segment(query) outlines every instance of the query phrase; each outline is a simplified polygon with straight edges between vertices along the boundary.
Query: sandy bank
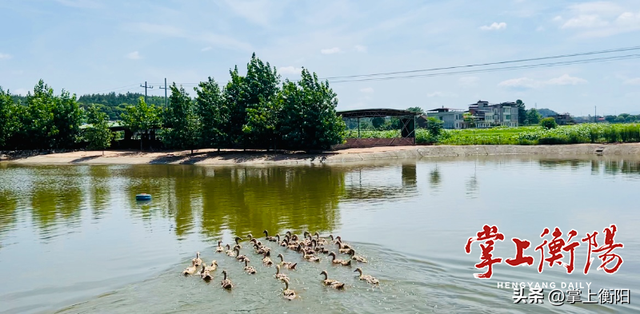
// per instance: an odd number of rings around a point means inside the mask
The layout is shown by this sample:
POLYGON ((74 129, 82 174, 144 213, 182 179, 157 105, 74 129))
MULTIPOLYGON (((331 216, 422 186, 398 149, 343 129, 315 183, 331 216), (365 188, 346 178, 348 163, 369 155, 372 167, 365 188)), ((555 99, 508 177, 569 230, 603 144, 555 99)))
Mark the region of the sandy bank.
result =
POLYGON ((490 145, 456 146, 445 145, 431 146, 408 146, 357 148, 317 154, 292 154, 257 152, 245 152, 234 150, 224 150, 220 152, 213 150, 198 150, 192 156, 189 151, 153 152, 121 151, 106 151, 103 156, 101 151, 86 151, 41 155, 18 159, 2 161, 11 163, 30 164, 186 164, 209 165, 254 165, 263 164, 267 165, 316 164, 336 164, 367 161, 401 159, 415 159, 435 157, 483 156, 514 155, 543 155, 563 157, 580 156, 613 156, 640 157, 640 143, 628 144, 603 144, 547 145, 528 146, 510 145, 490 145))

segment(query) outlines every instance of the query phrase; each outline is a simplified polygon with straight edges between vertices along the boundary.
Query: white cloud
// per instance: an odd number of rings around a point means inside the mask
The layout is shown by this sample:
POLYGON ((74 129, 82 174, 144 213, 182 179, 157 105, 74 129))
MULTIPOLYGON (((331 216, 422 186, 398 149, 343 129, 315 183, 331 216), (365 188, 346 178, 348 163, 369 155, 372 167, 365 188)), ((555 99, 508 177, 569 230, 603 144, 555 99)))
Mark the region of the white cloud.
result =
POLYGON ((567 74, 565 74, 559 77, 550 79, 544 82, 544 84, 549 85, 571 85, 586 84, 588 81, 584 79, 576 77, 573 77, 567 74))
POLYGON ((465 76, 467 77, 462 77, 458 79, 458 83, 461 85, 466 86, 475 86, 477 83, 479 79, 478 77, 470 76, 465 76))
POLYGON ((367 52, 367 47, 362 45, 356 45, 355 48, 356 51, 359 52, 367 52))
POLYGON ((302 68, 298 68, 293 66, 287 66, 283 67, 280 67, 278 70, 279 73, 286 74, 300 74, 302 70, 302 68))
POLYGON ((141 59, 141 57, 138 51, 134 51, 129 53, 126 55, 126 58, 134 60, 141 59))
POLYGON ((577 14, 592 14, 594 13, 606 15, 616 15, 620 13, 623 9, 618 5, 614 3, 605 1, 595 1, 593 2, 587 2, 571 5, 569 8, 571 11, 577 14))
POLYGON ((210 46, 209 46, 202 48, 201 51, 202 52, 208 51, 212 49, 212 47, 210 46))
POLYGON ((540 32, 545 30, 546 29, 542 26, 538 26, 536 29, 537 32, 540 32))
POLYGON ((0 53, 0 59, 10 59, 13 57, 10 54, 0 53))
POLYGON ((363 93, 373 93, 374 91, 375 90, 371 87, 364 87, 366 88, 361 88, 359 91, 363 93))
POLYGON ((523 78, 518 78, 506 80, 499 83, 498 86, 503 87, 509 88, 526 89, 530 89, 537 88, 540 86, 540 82, 532 79, 531 78, 521 77, 523 78))
POLYGON ((323 54, 333 54, 341 52, 341 49, 337 47, 334 47, 332 48, 321 49, 320 53, 321 52, 323 54))
POLYGON ((490 25, 481 26, 480 29, 483 30, 497 30, 506 29, 507 25, 505 22, 501 22, 499 23, 495 22, 490 25))
POLYGON ((566 19, 554 19, 555 21, 561 22, 560 29, 576 30, 578 37, 584 37, 588 38, 599 37, 605 37, 628 32, 640 31, 640 12, 636 12, 625 9, 616 4, 609 2, 599 1, 597 2, 590 2, 569 6, 568 10, 570 18, 566 19))
POLYGON ((562 75, 562 76, 545 80, 538 80, 526 77, 511 79, 500 82, 498 86, 507 88, 518 89, 532 89, 541 88, 548 85, 574 85, 585 84, 589 82, 584 79, 577 77, 573 77, 567 74, 562 75))
POLYGON ((608 25, 608 22, 603 20, 597 15, 581 15, 579 16, 568 20, 560 27, 564 29, 567 28, 589 28, 600 27, 608 25))
POLYGON ((640 85, 640 77, 638 78, 634 78, 628 79, 624 81, 624 84, 629 85, 640 85))

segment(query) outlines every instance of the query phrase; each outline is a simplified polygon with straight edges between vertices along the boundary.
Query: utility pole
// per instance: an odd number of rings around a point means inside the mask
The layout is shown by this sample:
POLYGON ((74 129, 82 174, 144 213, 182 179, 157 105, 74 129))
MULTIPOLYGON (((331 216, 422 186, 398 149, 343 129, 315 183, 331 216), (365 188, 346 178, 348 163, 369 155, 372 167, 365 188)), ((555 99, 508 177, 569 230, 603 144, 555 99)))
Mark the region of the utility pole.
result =
POLYGON ((159 87, 159 89, 164 89, 165 93, 165 108, 167 108, 167 82, 165 77, 164 82, 164 87, 159 87))
POLYGON ((594 106, 594 123, 597 123, 597 106, 594 106))
POLYGON ((146 104, 147 100, 147 89, 152 89, 153 87, 154 86, 149 86, 147 85, 147 81, 145 81, 144 85, 140 84, 140 87, 143 87, 145 90, 145 97, 144 99, 146 104))

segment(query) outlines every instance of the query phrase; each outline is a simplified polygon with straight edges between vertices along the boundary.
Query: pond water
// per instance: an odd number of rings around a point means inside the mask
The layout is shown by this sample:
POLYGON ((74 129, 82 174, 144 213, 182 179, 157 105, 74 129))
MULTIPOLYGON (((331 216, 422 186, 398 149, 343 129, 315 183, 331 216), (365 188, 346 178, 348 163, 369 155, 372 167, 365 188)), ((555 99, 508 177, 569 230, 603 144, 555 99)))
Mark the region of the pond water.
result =
POLYGON ((497 287, 500 282, 528 282, 583 285, 583 301, 588 282, 593 294, 600 289, 628 289, 634 300, 640 290, 640 254, 638 196, 640 184, 640 161, 611 158, 560 159, 524 157, 434 159, 385 163, 306 167, 209 167, 164 165, 108 166, 29 166, 0 163, 0 312, 125 313, 217 311, 280 313, 305 313, 313 311, 361 313, 542 312, 574 313, 639 312, 639 304, 566 304, 554 307, 547 299, 550 288, 544 289, 543 304, 513 304, 514 289, 497 287), (304 261, 300 254, 264 240, 264 229, 272 235, 289 231, 339 235, 370 262, 351 266, 334 266, 323 253, 319 263, 304 261), (480 241, 472 243, 470 255, 465 252, 465 243, 486 225, 497 226, 505 241, 496 241, 493 257, 512 258, 517 254, 511 238, 528 239, 532 244, 524 253, 534 258, 532 266, 511 267, 502 262, 493 265, 493 278, 477 280, 473 274, 486 271, 473 266, 481 261, 480 241), (537 269, 541 256, 535 248, 552 235, 541 238, 542 230, 560 228, 564 239, 571 228, 576 230, 575 271, 568 275, 564 267, 545 263, 542 274, 537 269), (616 274, 596 270, 602 261, 595 252, 589 274, 583 275, 588 245, 580 240, 588 233, 598 230, 597 245, 604 245, 603 229, 613 224, 617 226, 614 241, 625 245, 612 251, 624 259, 616 274), (245 238, 251 233, 272 249, 272 260, 281 252, 287 261, 299 262, 296 271, 282 270, 291 278, 290 285, 301 297, 290 302, 282 298, 283 283, 273 278, 275 267, 264 267, 245 238), (214 253, 218 240, 232 244, 234 236, 242 236, 242 253, 248 255, 258 273, 252 276, 243 272, 243 264, 222 253, 214 253), (207 264, 216 259, 219 266, 209 284, 196 276, 184 277, 180 272, 189 265, 197 250, 207 264), (321 271, 347 284, 343 292, 322 286, 321 271), (358 266, 381 281, 378 288, 359 280, 354 271, 358 266), (220 288, 221 271, 226 269, 235 286, 230 292, 220 288), (135 202, 135 195, 144 192, 154 195, 151 202, 135 202))

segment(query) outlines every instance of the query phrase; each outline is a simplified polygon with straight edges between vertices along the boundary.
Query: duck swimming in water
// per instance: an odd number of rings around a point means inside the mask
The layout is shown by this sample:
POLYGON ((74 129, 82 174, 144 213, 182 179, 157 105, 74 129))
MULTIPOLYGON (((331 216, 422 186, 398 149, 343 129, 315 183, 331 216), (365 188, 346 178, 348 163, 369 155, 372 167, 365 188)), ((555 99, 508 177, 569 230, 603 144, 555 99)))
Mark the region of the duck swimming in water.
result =
POLYGON ((284 298, 289 299, 287 300, 292 300, 296 298, 296 294, 294 290, 289 289, 289 281, 286 279, 281 280, 285 283, 285 289, 283 290, 283 294, 284 298))
POLYGON ((218 241, 218 246, 216 247, 216 251, 217 253, 222 252, 224 251, 224 247, 222 246, 221 245, 222 241, 218 241))
POLYGON ((284 279, 289 280, 288 276, 286 274, 280 273, 280 265, 276 265, 276 273, 274 277, 277 279, 284 279))
POLYGON ((202 265, 202 269, 200 274, 202 279, 207 282, 214 278, 213 277, 210 273, 210 272, 205 269, 207 269, 206 265, 202 265))
POLYGON ((196 254, 196 258, 192 259, 194 260, 191 260, 195 262, 195 266, 199 267, 200 266, 201 266, 203 262, 201 258, 200 257, 200 252, 197 252, 196 254))
POLYGON ((263 232, 265 235, 265 239, 269 241, 274 242, 278 240, 275 237, 271 236, 268 235, 268 232, 269 231, 265 230, 263 232))
POLYGON ((263 259, 262 261, 265 266, 272 266, 273 264, 272 260, 270 258, 270 252, 266 252, 264 255, 263 259))
POLYGON ((217 262, 216 260, 212 260, 211 265, 206 267, 206 270, 210 272, 212 272, 216 270, 217 268, 217 262))
POLYGON ((222 273, 224 275, 224 279, 221 282, 221 284, 222 288, 226 289, 230 289, 233 288, 233 285, 230 279, 227 279, 227 274, 226 270, 223 270, 222 273))
POLYGON ((371 284, 373 284, 378 285, 379 283, 378 279, 370 275, 363 275, 362 270, 361 268, 357 268, 354 272, 358 272, 360 273, 359 278, 361 280, 363 280, 371 284))
POLYGON ((227 250, 225 251, 226 255, 230 256, 231 257, 235 257, 236 255, 236 254, 235 250, 231 250, 230 246, 228 243, 226 246, 227 250))
POLYGON ((320 274, 320 275, 324 275, 324 279, 323 281, 324 285, 329 286, 335 289, 344 289, 345 284, 333 279, 328 279, 328 274, 326 270, 323 270, 320 274))
POLYGON ((350 248, 348 253, 351 257, 351 259, 356 261, 358 262, 365 263, 369 262, 363 257, 358 255, 355 255, 355 250, 351 249, 350 248))
POLYGON ((287 262, 285 262, 282 254, 278 254, 278 256, 281 260, 280 265, 281 265, 285 268, 294 270, 297 265, 297 263, 287 262))
POLYGON ((334 252, 330 252, 328 255, 333 257, 332 262, 334 264, 339 264, 345 266, 350 266, 351 264, 351 260, 346 260, 336 259, 336 255, 334 252))
POLYGON ((247 260, 247 256, 243 255, 240 255, 240 249, 237 245, 234 249, 236 253, 236 259, 241 262, 245 261, 246 258, 247 260))
POLYGON ((183 270, 182 274, 186 276, 195 274, 197 271, 197 266, 194 264, 196 263, 193 259, 192 261, 192 265, 188 267, 184 270, 183 270))
POLYGON ((250 262, 249 259, 246 259, 244 260, 245 264, 244 270, 249 274, 256 274, 256 272, 257 272, 253 266, 249 266, 248 263, 250 262))

